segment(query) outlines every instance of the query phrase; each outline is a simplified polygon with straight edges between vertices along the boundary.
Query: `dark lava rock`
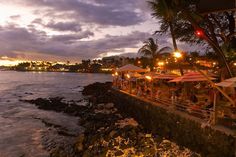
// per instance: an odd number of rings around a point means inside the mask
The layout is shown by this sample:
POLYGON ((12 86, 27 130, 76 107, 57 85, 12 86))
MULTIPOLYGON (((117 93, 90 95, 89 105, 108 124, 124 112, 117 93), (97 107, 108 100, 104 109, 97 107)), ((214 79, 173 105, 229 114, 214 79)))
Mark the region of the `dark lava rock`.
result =
POLYGON ((34 94, 30 92, 26 92, 24 94, 28 95, 32 95, 34 94))
POLYGON ((108 91, 110 89, 111 89, 112 84, 111 82, 101 83, 97 82, 92 84, 91 84, 87 86, 85 86, 82 92, 83 95, 93 95, 95 96, 102 95, 108 91))
POLYGON ((115 156, 120 156, 124 154, 122 151, 119 150, 115 152, 115 156))
POLYGON ((87 106, 80 106, 75 103, 70 103, 62 102, 63 98, 61 97, 56 97, 52 98, 47 98, 49 99, 43 98, 38 98, 34 100, 20 100, 26 102, 33 104, 35 104, 39 109, 48 110, 59 112, 63 112, 68 114, 74 116, 82 115, 85 111, 89 109, 89 107, 87 106))

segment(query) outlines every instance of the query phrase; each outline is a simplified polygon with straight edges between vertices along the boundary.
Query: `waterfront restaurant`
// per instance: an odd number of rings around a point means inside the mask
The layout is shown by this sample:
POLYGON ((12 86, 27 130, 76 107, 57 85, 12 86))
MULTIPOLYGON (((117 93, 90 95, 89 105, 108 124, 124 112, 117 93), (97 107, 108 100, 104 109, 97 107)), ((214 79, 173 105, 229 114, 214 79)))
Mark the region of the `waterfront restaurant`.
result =
MULTIPOLYGON (((138 97, 152 102, 168 110, 174 110, 182 112, 194 117, 198 118, 203 121, 213 125, 218 124, 226 126, 230 128, 234 128, 235 121, 236 115, 235 102, 230 101, 223 95, 214 87, 208 82, 218 80, 212 75, 203 74, 199 72, 191 72, 185 73, 182 77, 175 74, 169 73, 146 72, 146 70, 129 64, 125 66, 118 69, 113 76, 113 87, 118 90, 127 94, 134 97, 138 97)), ((218 86, 229 88, 230 87, 236 87, 236 78, 232 78, 223 82, 215 84, 218 86)), ((228 96, 235 101, 236 99, 235 94, 230 93, 228 96)))

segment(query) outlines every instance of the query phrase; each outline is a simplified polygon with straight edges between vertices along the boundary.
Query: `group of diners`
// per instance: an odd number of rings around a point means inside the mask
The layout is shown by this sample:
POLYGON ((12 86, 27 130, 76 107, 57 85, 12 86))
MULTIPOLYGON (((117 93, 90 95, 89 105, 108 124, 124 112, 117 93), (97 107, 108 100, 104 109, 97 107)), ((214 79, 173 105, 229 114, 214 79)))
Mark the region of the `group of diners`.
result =
MULTIPOLYGON (((150 81, 146 79, 135 79, 131 78, 127 79, 124 74, 120 76, 116 77, 115 81, 113 81, 114 85, 119 89, 140 97, 154 101, 163 100, 169 101, 169 106, 173 106, 177 105, 180 106, 184 106, 185 111, 190 112, 200 110, 212 110, 214 105, 214 95, 218 99, 225 99, 221 95, 206 82, 202 81, 203 82, 183 82, 185 83, 177 82, 179 83, 173 82, 169 82, 169 80, 154 80, 150 81)), ((228 94, 234 100, 236 105, 236 94, 228 94)))

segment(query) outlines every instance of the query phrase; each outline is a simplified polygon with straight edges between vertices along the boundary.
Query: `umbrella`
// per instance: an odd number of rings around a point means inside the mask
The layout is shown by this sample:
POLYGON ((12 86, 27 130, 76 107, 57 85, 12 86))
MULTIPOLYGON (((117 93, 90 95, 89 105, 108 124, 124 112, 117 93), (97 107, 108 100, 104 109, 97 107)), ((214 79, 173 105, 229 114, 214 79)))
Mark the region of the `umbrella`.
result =
POLYGON ((228 79, 227 79, 221 82, 216 84, 217 86, 228 87, 236 87, 236 77, 228 79))
POLYGON ((130 64, 128 64, 124 66, 119 68, 118 70, 117 68, 117 72, 146 72, 146 69, 143 69, 134 65, 130 64))
MULTIPOLYGON (((206 81, 208 80, 205 76, 198 72, 191 72, 187 73, 182 76, 176 78, 168 82, 195 82, 202 81, 206 81)), ((213 80, 216 78, 210 77, 209 76, 207 77, 211 80, 213 80)))
POLYGON ((155 78, 160 79, 164 79, 168 80, 169 78, 169 80, 172 79, 179 77, 178 76, 178 75, 170 73, 171 74, 161 74, 155 77, 155 78))
POLYGON ((145 74, 138 77, 137 79, 147 79, 145 78, 149 77, 153 79, 160 74, 156 72, 147 72, 149 73, 145 73, 145 74))
POLYGON ((129 74, 131 78, 138 78, 142 76, 141 74, 137 73, 138 72, 133 73, 129 72, 131 73, 127 73, 129 74))
POLYGON ((144 77, 149 77, 153 79, 155 79, 158 75, 159 77, 160 73, 154 72, 149 72, 145 74, 144 73, 144 77))

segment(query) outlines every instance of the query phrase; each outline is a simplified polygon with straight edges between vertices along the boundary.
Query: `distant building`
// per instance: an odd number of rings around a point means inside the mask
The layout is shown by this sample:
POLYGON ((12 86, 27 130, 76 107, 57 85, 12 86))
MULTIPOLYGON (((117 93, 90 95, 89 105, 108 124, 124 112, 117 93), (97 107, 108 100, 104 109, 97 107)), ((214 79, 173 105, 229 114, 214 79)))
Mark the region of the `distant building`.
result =
POLYGON ((118 56, 111 56, 107 57, 103 57, 102 60, 103 63, 109 63, 107 64, 114 63, 114 61, 119 61, 120 57, 118 56))

